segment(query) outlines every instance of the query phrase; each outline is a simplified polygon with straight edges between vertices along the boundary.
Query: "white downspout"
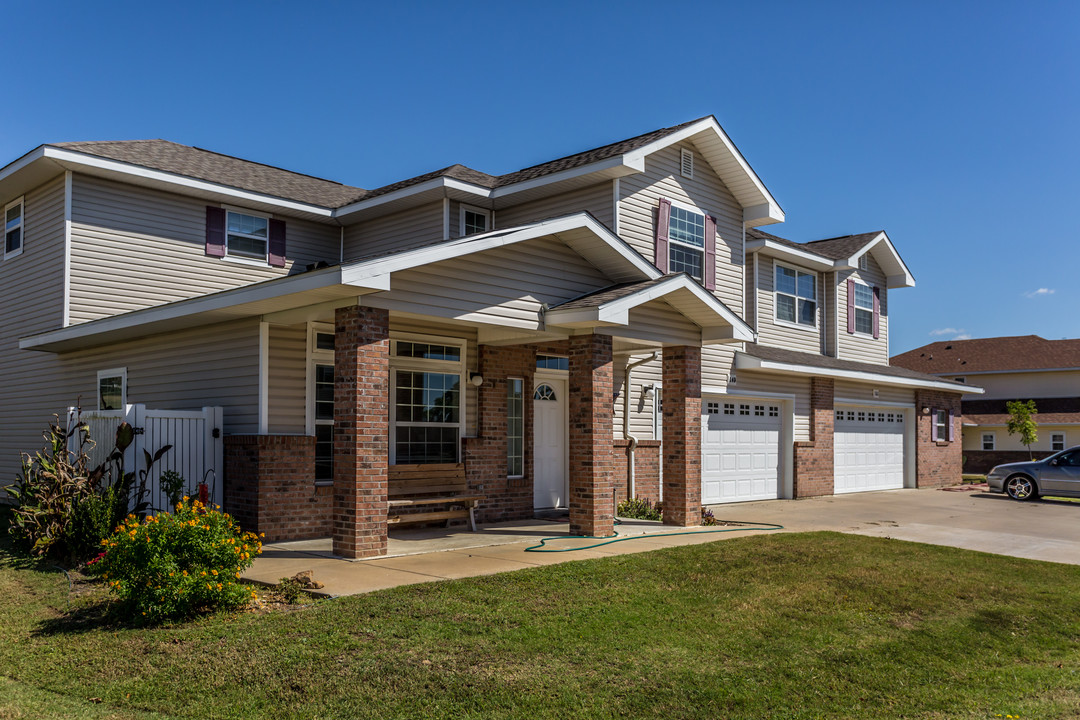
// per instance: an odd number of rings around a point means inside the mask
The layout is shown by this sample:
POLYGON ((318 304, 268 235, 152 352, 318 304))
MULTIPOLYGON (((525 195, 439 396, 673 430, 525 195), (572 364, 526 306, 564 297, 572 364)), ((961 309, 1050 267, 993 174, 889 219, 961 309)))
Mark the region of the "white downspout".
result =
POLYGON ((635 475, 635 450, 638 443, 638 438, 630 433, 630 429, 631 374, 633 369, 639 366, 656 360, 657 352, 653 351, 649 357, 638 361, 627 364, 624 370, 623 399, 623 436, 628 442, 628 499, 636 498, 635 475))

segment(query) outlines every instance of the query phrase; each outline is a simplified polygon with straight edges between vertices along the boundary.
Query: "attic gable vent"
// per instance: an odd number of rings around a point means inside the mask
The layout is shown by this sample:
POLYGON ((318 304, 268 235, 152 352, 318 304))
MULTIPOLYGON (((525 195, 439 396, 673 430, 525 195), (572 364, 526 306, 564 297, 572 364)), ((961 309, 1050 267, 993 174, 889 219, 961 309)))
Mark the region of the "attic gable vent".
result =
POLYGON ((865 253, 859 257, 859 268, 862 270, 868 270, 868 255, 869 254, 865 253))
POLYGON ((693 178, 694 168, 694 156, 692 151, 685 148, 681 150, 681 175, 687 178, 693 178))

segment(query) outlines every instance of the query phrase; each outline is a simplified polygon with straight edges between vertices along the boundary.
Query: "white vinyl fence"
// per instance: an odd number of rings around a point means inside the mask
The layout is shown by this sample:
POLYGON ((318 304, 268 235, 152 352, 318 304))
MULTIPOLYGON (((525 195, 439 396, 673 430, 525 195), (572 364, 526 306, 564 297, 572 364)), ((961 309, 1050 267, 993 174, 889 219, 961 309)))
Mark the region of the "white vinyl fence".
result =
MULTIPOLYGON (((90 468, 104 461, 114 447, 117 427, 125 421, 135 428, 135 440, 125 451, 124 466, 126 472, 136 471, 135 488, 139 486, 139 478, 146 467, 144 450, 152 456, 165 445, 173 446, 153 466, 145 481, 149 493, 145 498, 154 512, 169 509, 169 502, 159 483, 160 474, 170 469, 178 473, 185 479, 184 495, 197 497, 199 483, 207 484, 210 504, 222 505, 223 499, 223 470, 222 407, 206 407, 198 411, 154 410, 137 404, 126 406, 125 410, 83 412, 81 418, 95 444, 88 452, 90 468)), ((72 407, 69 411, 69 427, 75 422, 76 410, 72 407)), ((73 436, 71 450, 78 443, 77 436, 73 436)))

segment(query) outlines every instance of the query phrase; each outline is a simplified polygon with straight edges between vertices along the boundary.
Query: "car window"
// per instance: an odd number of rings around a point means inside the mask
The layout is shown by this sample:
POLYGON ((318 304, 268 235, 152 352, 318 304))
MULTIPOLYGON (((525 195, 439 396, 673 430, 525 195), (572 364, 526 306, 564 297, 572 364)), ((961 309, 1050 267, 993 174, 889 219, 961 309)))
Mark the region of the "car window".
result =
POLYGON ((1058 466, 1070 466, 1075 467, 1080 466, 1080 451, 1074 450, 1063 454, 1058 457, 1058 466))

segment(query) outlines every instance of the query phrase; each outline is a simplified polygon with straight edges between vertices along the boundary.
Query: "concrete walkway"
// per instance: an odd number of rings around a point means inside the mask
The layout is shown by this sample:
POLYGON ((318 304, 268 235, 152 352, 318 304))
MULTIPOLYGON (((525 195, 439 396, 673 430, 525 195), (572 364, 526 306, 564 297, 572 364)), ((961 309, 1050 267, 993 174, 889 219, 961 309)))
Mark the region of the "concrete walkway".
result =
MULTIPOLYGON (((827 530, 908 540, 1061 563, 1080 564, 1080 503, 1049 499, 1025 504, 980 491, 930 490, 897 490, 790 501, 782 500, 713 506, 718 520, 782 524, 787 532, 827 530)), ((357 594, 402 585, 489 574, 583 559, 607 557, 763 533, 767 531, 705 532, 713 528, 700 528, 690 534, 672 535, 680 529, 642 521, 627 521, 617 529, 621 537, 640 537, 585 550, 560 553, 525 552, 525 548, 538 544, 541 538, 567 535, 568 523, 539 520, 486 526, 479 531, 433 529, 392 531, 387 557, 354 562, 331 556, 329 539, 267 545, 244 578, 269 585, 302 571, 312 570, 314 578, 325 585, 321 593, 331 596, 357 594)), ((591 539, 564 538, 547 543, 549 548, 583 547, 599 542, 591 539)))

